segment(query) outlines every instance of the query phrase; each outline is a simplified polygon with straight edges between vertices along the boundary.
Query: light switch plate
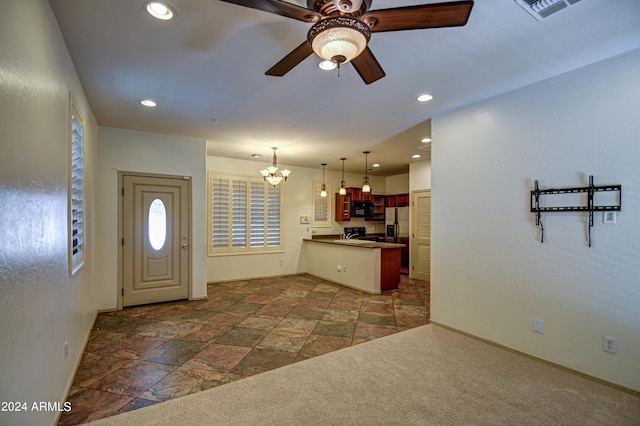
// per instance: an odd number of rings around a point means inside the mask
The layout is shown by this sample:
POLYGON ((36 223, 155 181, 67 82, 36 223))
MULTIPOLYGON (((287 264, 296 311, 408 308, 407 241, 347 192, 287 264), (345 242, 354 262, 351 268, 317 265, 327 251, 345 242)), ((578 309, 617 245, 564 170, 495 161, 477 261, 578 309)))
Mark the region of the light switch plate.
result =
POLYGON ((308 216, 300 216, 300 224, 310 224, 310 217, 308 216))

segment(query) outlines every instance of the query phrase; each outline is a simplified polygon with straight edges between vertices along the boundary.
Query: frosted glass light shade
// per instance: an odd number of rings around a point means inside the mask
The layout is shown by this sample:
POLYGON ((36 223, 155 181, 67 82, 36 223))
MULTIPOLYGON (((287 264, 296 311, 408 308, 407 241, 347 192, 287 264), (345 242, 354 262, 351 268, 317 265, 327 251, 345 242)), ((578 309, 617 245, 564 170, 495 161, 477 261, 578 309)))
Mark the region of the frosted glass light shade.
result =
POLYGON ((325 60, 336 61, 339 57, 341 63, 348 62, 358 56, 366 47, 371 34, 368 26, 363 22, 355 18, 343 16, 326 18, 313 25, 309 31, 307 38, 314 52, 320 57, 325 60))
POLYGON ((331 60, 332 58, 341 56, 346 58, 345 62, 348 62, 359 55, 363 51, 367 44, 365 37, 357 31, 349 28, 334 28, 325 31, 317 36, 312 43, 312 48, 317 55, 326 60, 331 60))

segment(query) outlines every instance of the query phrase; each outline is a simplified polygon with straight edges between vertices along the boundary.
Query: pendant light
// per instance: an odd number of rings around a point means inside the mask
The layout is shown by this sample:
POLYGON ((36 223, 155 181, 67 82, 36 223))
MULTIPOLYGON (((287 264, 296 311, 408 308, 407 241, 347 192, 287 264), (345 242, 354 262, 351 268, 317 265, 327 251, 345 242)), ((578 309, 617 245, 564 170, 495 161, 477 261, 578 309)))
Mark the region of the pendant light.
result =
POLYGON ((266 168, 261 170, 260 172, 264 180, 269 182, 274 187, 284 180, 286 181, 290 171, 286 169, 281 170, 283 171, 278 171, 276 153, 277 147, 272 147, 273 153, 272 165, 266 168))
POLYGON ((346 158, 340 158, 342 162, 342 175, 341 186, 339 190, 339 195, 346 195, 346 189, 345 185, 346 185, 344 177, 344 160, 345 162, 346 158))
POLYGON ((325 181, 325 166, 327 165, 326 163, 322 163, 323 171, 323 176, 321 188, 320 197, 324 198, 328 197, 327 196, 325 181))
POLYGON ((370 152, 368 151, 364 151, 365 157, 365 176, 363 179, 362 193, 367 193, 371 192, 371 189, 369 183, 368 172, 367 157, 370 152))

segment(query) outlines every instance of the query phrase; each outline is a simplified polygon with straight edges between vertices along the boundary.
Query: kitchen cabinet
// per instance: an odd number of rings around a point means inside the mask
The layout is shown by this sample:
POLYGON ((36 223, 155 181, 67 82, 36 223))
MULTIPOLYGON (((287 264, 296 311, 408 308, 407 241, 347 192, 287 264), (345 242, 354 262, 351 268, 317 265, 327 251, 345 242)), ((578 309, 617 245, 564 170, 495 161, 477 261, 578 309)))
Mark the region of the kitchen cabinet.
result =
POLYGON ((335 221, 351 221, 351 197, 349 194, 345 195, 341 195, 337 193, 335 195, 335 221))
POLYGON ((374 294, 397 289, 401 278, 400 264, 402 244, 383 243, 360 240, 336 240, 329 238, 314 238, 312 239, 304 239, 307 265, 307 273, 314 276, 374 294))
POLYGON ((372 195, 372 201, 374 205, 374 217, 365 219, 368 221, 380 221, 385 222, 385 203, 386 197, 383 195, 372 195))
POLYGON ((386 195, 386 207, 402 207, 409 206, 410 202, 410 198, 408 193, 404 194, 386 195))
POLYGON ((348 187, 347 189, 346 187, 347 193, 347 194, 351 195, 351 201, 372 201, 373 194, 370 192, 366 193, 362 192, 362 188, 358 187, 348 187))

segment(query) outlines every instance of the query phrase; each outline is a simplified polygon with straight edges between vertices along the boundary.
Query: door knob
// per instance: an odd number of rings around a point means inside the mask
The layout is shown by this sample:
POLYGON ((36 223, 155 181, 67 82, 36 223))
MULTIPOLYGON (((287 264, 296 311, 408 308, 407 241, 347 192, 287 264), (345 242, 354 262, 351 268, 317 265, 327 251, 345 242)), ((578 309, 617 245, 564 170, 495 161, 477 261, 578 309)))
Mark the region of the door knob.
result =
POLYGON ((184 249, 188 248, 188 244, 184 243, 182 245, 183 250, 184 249))

